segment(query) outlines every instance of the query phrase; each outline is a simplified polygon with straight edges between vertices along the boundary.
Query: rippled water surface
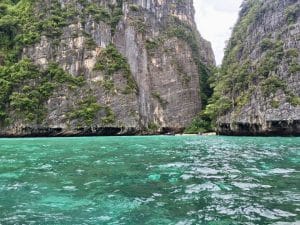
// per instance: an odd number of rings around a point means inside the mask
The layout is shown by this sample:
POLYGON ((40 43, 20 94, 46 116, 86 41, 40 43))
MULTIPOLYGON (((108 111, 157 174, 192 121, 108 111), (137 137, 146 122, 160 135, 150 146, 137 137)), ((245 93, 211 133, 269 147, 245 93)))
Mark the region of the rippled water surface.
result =
POLYGON ((90 138, 56 138, 34 139, 0 139, 0 224, 42 224, 75 225, 91 224, 162 225, 167 224, 188 225, 192 224, 209 225, 261 224, 290 225, 300 225, 300 138, 193 137, 94 137, 90 138))

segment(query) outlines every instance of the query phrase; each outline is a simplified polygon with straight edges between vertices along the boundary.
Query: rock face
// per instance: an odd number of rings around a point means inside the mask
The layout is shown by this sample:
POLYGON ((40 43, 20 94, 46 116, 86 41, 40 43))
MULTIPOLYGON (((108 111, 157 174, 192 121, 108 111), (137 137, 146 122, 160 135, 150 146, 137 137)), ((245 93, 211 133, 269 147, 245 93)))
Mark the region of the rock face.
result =
POLYGON ((102 135, 147 133, 179 131, 188 125, 201 108, 201 89, 205 84, 211 66, 215 64, 214 57, 210 44, 201 37, 196 28, 194 20, 193 0, 182 1, 174 0, 116 0, 112 1, 102 0, 81 1, 77 0, 56 0, 30 1, 21 0, 16 4, 4 5, 0 25, 6 29, 3 33, 8 40, 7 46, 1 45, 0 58, 0 82, 3 92, 0 97, 3 102, 0 109, 1 136, 43 136, 76 135, 102 135), (11 24, 1 23, 13 17, 22 25, 21 31, 14 31, 11 24), (19 52, 13 60, 8 56, 12 55, 17 48, 19 52))
POLYGON ((232 37, 229 41, 220 75, 217 79, 214 96, 214 103, 209 108, 217 108, 218 115, 217 124, 218 133, 228 135, 300 135, 300 129, 300 55, 299 51, 300 47, 300 4, 298 0, 247 0, 243 2, 239 20, 233 31, 232 37))

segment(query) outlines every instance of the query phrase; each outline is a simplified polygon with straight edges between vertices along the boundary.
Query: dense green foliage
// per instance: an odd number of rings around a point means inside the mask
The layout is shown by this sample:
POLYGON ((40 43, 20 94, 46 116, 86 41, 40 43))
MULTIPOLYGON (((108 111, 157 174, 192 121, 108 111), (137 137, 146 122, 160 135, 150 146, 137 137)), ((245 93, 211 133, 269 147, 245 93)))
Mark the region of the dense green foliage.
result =
POLYGON ((12 2, 8 1, 1 3, 0 8, 1 8, 0 21, 0 61, 1 65, 13 63, 18 61, 21 49, 24 45, 34 43, 39 37, 38 26, 35 25, 36 21, 34 17, 30 15, 33 13, 32 5, 32 1, 28 0, 24 0, 16 4, 12 2))
POLYGON ((114 34, 116 30, 117 25, 121 19, 123 15, 122 8, 123 0, 117 0, 115 4, 108 4, 108 7, 94 3, 84 0, 79 0, 80 4, 84 7, 82 12, 78 12, 78 14, 81 14, 82 20, 86 19, 86 15, 92 15, 96 22, 100 22, 101 21, 111 26, 111 30, 112 34, 114 34))
POLYGON ((210 118, 204 113, 200 113, 197 117, 193 119, 192 123, 184 130, 184 133, 188 134, 192 134, 205 133, 213 131, 212 122, 210 118))
POLYGON ((45 115, 44 103, 53 93, 55 89, 62 85, 72 88, 83 84, 83 77, 74 78, 67 73, 55 63, 49 63, 47 69, 43 70, 32 63, 30 59, 20 56, 24 47, 34 44, 40 40, 41 35, 45 35, 54 39, 61 35, 61 28, 68 24, 68 19, 72 17, 71 10, 63 10, 58 1, 53 1, 49 8, 45 7, 38 7, 42 2, 30 0, 22 0, 18 1, 5 1, 0 3, 0 86, 1 90, 0 95, 1 102, 0 109, 0 116, 1 124, 10 122, 13 116, 29 122, 41 123, 45 115), (35 8, 40 8, 39 14, 35 12, 35 8))
POLYGON ((43 103, 51 96, 55 88, 64 82, 68 85, 78 85, 83 82, 81 78, 74 78, 65 72, 55 64, 50 64, 46 70, 41 70, 36 66, 27 58, 21 58, 21 52, 23 48, 36 42, 40 39, 41 33, 53 37, 61 34, 60 27, 65 26, 67 21, 68 13, 64 11, 59 7, 58 2, 53 2, 50 9, 42 10, 39 15, 35 15, 34 8, 38 3, 32 0, 22 0, 18 1, 5 1, 0 4, 0 86, 1 90, 0 97, 1 101, 0 112, 2 124, 10 122, 10 111, 20 115, 17 117, 30 121, 41 122, 44 115, 44 107, 43 103), (48 15, 48 10, 52 13, 48 15))
POLYGON ((127 85, 123 93, 128 94, 132 93, 137 91, 137 86, 132 76, 129 65, 125 57, 121 55, 113 44, 110 44, 102 51, 98 57, 98 61, 95 65, 94 70, 102 71, 104 73, 105 77, 104 81, 101 85, 108 91, 113 89, 113 82, 112 77, 115 73, 120 72, 122 72, 122 74, 127 81, 127 85))
POLYGON ((62 31, 62 27, 66 26, 74 15, 74 11, 71 9, 62 9, 60 5, 59 1, 53 1, 49 7, 39 7, 42 2, 31 0, 21 0, 16 3, 8 1, 0 4, 0 29, 1 37, 0 51, 2 56, 5 55, 5 60, 16 62, 19 58, 21 49, 25 46, 33 44, 39 40, 41 35, 45 35, 54 38, 60 36, 62 31), (35 8, 40 8, 39 13, 35 12, 35 8))
MULTIPOLYGON (((12 120, 19 119, 35 123, 41 123, 46 115, 45 102, 49 99, 56 89, 62 86, 75 90, 77 86, 83 85, 84 81, 83 77, 73 77, 67 73, 55 63, 49 63, 46 69, 42 69, 32 63, 30 59, 22 56, 22 49, 39 41, 41 36, 44 35, 53 40, 54 45, 56 40, 62 33, 62 29, 79 16, 83 23, 86 16, 91 15, 98 21, 102 21, 111 25, 112 32, 114 32, 117 24, 122 16, 122 1, 117 1, 117 4, 110 4, 108 8, 84 1, 78 1, 84 7, 84 11, 80 12, 72 5, 68 5, 63 8, 58 0, 51 1, 51 4, 46 4, 42 1, 26 0, 13 1, 7 0, 0 3, 0 98, 0 124, 5 125, 9 124, 12 120)), ((76 115, 84 120, 86 124, 90 124, 91 120, 98 110, 105 110, 102 120, 104 124, 114 121, 114 114, 109 108, 100 106, 90 101, 86 101, 81 104, 83 108, 88 105, 85 109, 77 109, 77 113, 73 112, 72 119, 75 119, 76 115)), ((113 70, 117 71, 122 70, 128 81, 128 86, 125 91, 129 92, 136 87, 130 73, 129 67, 125 60, 116 50, 109 46, 107 50, 113 57, 117 56, 117 61, 113 70)), ((95 42, 86 34, 86 45, 91 49, 95 48, 95 42)), ((110 82, 106 82, 106 87, 112 86, 110 82)), ((110 74, 112 68, 109 68, 108 74, 110 74)))
POLYGON ((1 88, 0 97, 1 101, 0 112, 2 121, 9 122, 10 118, 9 112, 17 113, 19 118, 22 118, 29 121, 41 122, 45 112, 44 103, 53 93, 55 89, 62 85, 72 88, 83 84, 83 77, 73 77, 67 73, 55 63, 50 63, 46 70, 41 70, 28 59, 25 58, 16 63, 9 66, 0 66, 0 80, 1 88))
POLYGON ((75 108, 68 114, 69 119, 74 120, 78 120, 79 123, 78 126, 91 126, 97 119, 101 117, 100 121, 103 125, 110 124, 115 122, 115 115, 114 113, 109 107, 100 105, 97 101, 95 97, 91 95, 89 95, 82 100, 77 103, 75 108))
POLYGON ((286 19, 289 24, 292 24, 296 22, 297 20, 297 18, 300 12, 300 3, 296 3, 295 5, 292 5, 285 10, 286 19))

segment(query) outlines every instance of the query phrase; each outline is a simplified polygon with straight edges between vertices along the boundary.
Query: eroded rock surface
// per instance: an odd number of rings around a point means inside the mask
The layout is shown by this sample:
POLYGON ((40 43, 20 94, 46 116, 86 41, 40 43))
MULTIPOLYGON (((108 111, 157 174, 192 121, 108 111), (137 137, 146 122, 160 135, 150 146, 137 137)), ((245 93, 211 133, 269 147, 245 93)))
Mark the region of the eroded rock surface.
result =
MULTIPOLYGON (((208 76, 202 72, 209 73, 209 68, 215 64, 214 57, 210 44, 201 37, 196 28, 194 20, 194 10, 192 0, 183 1, 171 0, 146 0, 114 1, 96 0, 88 1, 66 0, 48 1, 37 1, 32 6, 32 14, 37 17, 32 19, 40 26, 39 35, 36 41, 22 46, 22 52, 19 60, 25 59, 27 64, 33 63, 41 73, 35 77, 29 79, 25 78, 7 92, 7 101, 2 104, 1 130, 0 135, 5 136, 40 136, 129 134, 180 131, 190 123, 192 119, 201 109, 200 86, 201 76, 208 76), (33 96, 31 89, 37 90, 37 95, 41 95, 47 83, 55 80, 55 85, 45 98, 36 100, 39 104, 38 111, 36 105, 23 105, 25 97, 29 99, 33 96), (63 69, 71 78, 66 75, 62 79, 59 74, 63 73, 58 69, 63 69), (47 81, 41 80, 41 76, 49 76, 47 81)), ((10 82, 9 78, 3 78, 10 82)))
POLYGON ((232 37, 227 47, 221 73, 222 74, 218 81, 215 95, 218 99, 220 106, 218 120, 218 130, 219 134, 231 135, 300 135, 300 51, 299 53, 300 46, 300 3, 296 0, 267 0, 263 1, 257 0, 248 0, 243 2, 239 20, 233 31, 232 37))

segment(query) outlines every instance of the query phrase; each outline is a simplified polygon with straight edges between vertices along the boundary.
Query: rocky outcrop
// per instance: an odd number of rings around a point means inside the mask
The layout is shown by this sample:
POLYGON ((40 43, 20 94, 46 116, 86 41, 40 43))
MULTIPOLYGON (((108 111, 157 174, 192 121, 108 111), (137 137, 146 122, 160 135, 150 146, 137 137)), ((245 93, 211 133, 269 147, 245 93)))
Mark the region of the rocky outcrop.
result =
POLYGON ((214 103, 207 107, 211 110, 215 109, 217 116, 217 129, 219 134, 232 135, 300 135, 300 55, 299 51, 300 47, 300 5, 298 0, 267 0, 263 1, 257 0, 245 0, 243 3, 239 20, 234 29, 226 51, 220 75, 217 79, 214 96, 214 103))
POLYGON ((1 86, 7 87, 1 95, 3 102, 0 108, 1 136, 58 136, 128 134, 181 131, 201 109, 200 85, 205 85, 210 68, 215 63, 210 44, 201 37, 194 22, 194 10, 192 0, 183 1, 171 0, 153 0, 107 1, 103 0, 81 1, 77 0, 39 1, 32 2, 19 0, 18 5, 8 6, 0 20, 4 21, 13 15, 17 20, 23 16, 27 16, 21 30, 17 33, 3 32, 11 42, 9 47, 1 45, 0 56, 4 57, 0 70, 1 86), (17 46, 20 50, 18 59, 8 62, 7 49, 10 55, 17 46), (22 11, 21 16, 13 14, 18 10, 22 11), (26 75, 29 69, 35 71, 31 75, 26 75))

